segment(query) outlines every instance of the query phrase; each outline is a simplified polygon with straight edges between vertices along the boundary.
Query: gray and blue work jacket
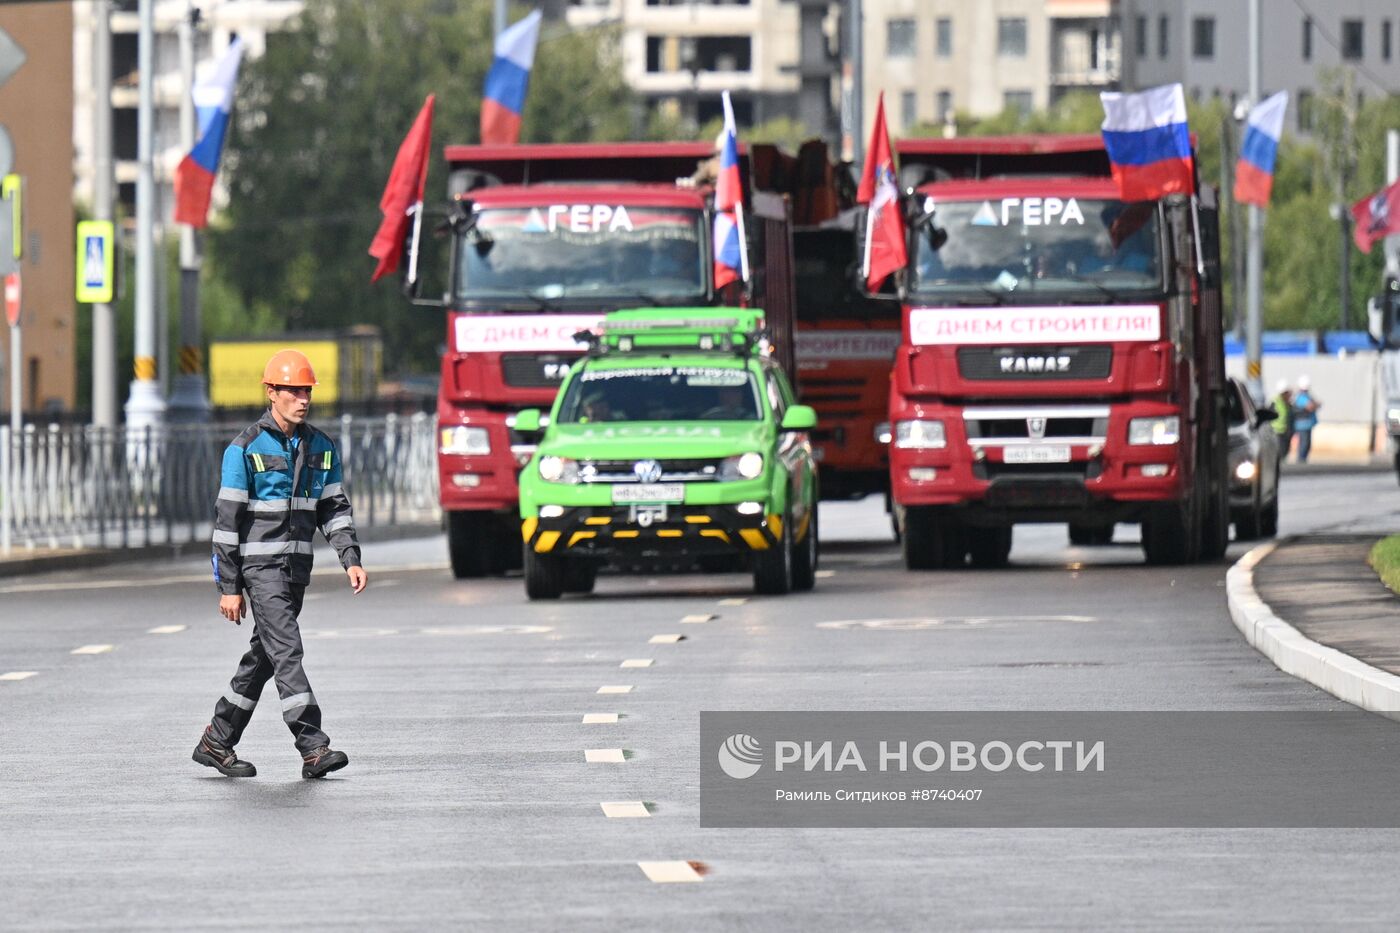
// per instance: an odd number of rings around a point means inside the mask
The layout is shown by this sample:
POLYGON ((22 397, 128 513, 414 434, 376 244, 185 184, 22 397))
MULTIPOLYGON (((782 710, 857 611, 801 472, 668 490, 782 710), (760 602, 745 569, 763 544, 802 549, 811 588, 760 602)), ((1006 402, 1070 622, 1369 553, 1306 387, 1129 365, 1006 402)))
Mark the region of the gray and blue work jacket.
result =
POLYGON ((342 466, 335 445, 326 434, 304 423, 289 436, 282 432, 270 411, 239 435, 224 452, 214 528, 212 561, 215 581, 221 594, 235 595, 253 584, 279 582, 307 585, 312 567, 312 542, 318 527, 347 569, 361 563, 350 503, 342 488, 342 466))

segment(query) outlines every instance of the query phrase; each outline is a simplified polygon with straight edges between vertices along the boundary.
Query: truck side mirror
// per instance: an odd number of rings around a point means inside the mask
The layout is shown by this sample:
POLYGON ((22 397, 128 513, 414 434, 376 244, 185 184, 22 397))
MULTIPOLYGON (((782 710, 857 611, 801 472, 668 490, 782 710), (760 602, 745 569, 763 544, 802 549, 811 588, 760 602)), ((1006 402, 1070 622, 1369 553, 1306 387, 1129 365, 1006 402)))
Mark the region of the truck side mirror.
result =
POLYGON ((541 430, 541 410, 532 408, 523 410, 517 413, 515 417, 514 430, 523 433, 533 433, 541 430))
POLYGON ((815 410, 811 407, 806 405, 793 405, 786 411, 780 426, 783 431, 804 431, 814 429, 817 424, 817 418, 815 410))

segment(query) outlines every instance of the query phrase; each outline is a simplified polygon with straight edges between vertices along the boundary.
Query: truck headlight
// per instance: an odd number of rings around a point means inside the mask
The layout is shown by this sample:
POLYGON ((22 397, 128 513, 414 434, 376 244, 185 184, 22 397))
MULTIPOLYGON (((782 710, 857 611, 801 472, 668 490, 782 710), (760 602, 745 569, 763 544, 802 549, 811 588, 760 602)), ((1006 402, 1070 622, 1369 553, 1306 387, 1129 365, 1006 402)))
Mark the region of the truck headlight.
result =
POLYGON ((1128 443, 1135 446, 1150 445, 1170 445, 1178 443, 1180 439, 1180 416, 1174 416, 1135 418, 1129 421, 1128 443))
POLYGON ((577 484, 579 480, 579 470, 577 462, 573 460, 556 456, 547 456, 540 458, 538 464, 538 470, 541 477, 544 481, 570 484, 577 484))
POLYGON ((944 423, 940 420, 911 420, 895 422, 895 446, 899 448, 912 449, 940 449, 946 447, 946 439, 944 423))
POLYGON ((751 451, 743 454, 726 458, 721 462, 719 475, 721 480, 748 479, 753 479, 762 475, 764 467, 764 459, 761 453, 751 451))
POLYGON ((444 454, 469 455, 482 455, 490 453, 489 431, 483 427, 458 426, 440 429, 440 452, 444 454))

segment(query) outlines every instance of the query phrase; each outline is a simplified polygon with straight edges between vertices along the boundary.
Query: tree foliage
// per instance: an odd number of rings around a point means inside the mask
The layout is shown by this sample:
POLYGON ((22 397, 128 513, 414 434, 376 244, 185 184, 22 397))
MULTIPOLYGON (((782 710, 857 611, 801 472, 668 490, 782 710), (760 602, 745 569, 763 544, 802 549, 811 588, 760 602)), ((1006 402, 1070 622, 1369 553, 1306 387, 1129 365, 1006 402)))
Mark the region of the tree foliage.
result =
MULTIPOLYGON (((1373 193, 1385 184, 1385 130, 1400 129, 1400 95, 1360 98, 1343 72, 1329 76, 1311 108, 1315 131, 1308 137, 1285 134, 1278 151, 1271 202, 1264 214, 1264 271, 1262 295, 1265 326, 1270 329, 1336 329, 1342 320, 1340 303, 1341 225, 1333 209, 1373 193)), ((1096 94, 1068 94, 1047 110, 1027 113, 1011 108, 983 120, 959 113, 954 124, 959 135, 972 136, 1035 133, 1078 133, 1098 131, 1104 113, 1096 94)), ((1188 121, 1195 138, 1198 173, 1205 183, 1222 185, 1223 135, 1230 133, 1228 159, 1237 158, 1241 129, 1228 102, 1214 99, 1188 103, 1188 121)), ((1352 248, 1349 267, 1351 327, 1364 327, 1366 298, 1378 289, 1384 259, 1378 245, 1368 257, 1352 248)), ((1243 248, 1222 218, 1222 250, 1225 269, 1229 269, 1235 250, 1243 248)), ((942 125, 922 125, 911 130, 913 136, 943 136, 942 125)), ((1236 303, 1227 273, 1226 304, 1232 310, 1236 303)))
MULTIPOLYGON (((390 367, 424 370, 433 368, 444 329, 440 312, 411 307, 388 278, 369 285, 374 260, 365 253, 381 218, 377 204, 398 147, 428 93, 437 94, 426 201, 439 201, 447 180, 440 153, 444 144, 477 142, 483 83, 492 58, 490 0, 309 0, 293 29, 269 37, 266 55, 245 65, 238 90, 236 118, 225 156, 230 202, 209 242, 209 264, 215 277, 234 290, 246 308, 270 310, 290 331, 329 330, 366 322, 382 327, 390 367)), ((622 78, 616 34, 606 29, 556 35, 548 24, 541 35, 523 120, 522 141, 535 142, 626 139, 631 136, 640 111, 622 78)), ((210 320, 209 336, 220 337, 219 322, 210 320)))

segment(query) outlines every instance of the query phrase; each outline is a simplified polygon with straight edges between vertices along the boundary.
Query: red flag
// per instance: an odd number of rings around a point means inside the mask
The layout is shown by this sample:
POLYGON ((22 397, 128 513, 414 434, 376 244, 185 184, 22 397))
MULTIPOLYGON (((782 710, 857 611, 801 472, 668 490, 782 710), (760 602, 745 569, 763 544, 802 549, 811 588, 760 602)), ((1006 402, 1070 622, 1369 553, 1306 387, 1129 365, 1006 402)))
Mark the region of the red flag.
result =
POLYGON ((900 208, 895 168, 884 115, 882 91, 878 101, 874 125, 857 197, 859 203, 868 204, 863 269, 868 287, 873 291, 891 274, 907 266, 907 251, 904 221, 900 208))
POLYGON ((1354 221, 1353 236, 1356 244, 1362 252, 1368 254, 1375 242, 1391 235, 1400 234, 1400 180, 1373 195, 1358 201, 1350 208, 1354 221))
POLYGON ((427 173, 435 95, 430 94, 399 149, 380 202, 383 219, 368 250, 370 255, 380 260, 372 275, 372 283, 397 268, 402 254, 404 239, 412 219, 411 209, 421 208, 427 173))

